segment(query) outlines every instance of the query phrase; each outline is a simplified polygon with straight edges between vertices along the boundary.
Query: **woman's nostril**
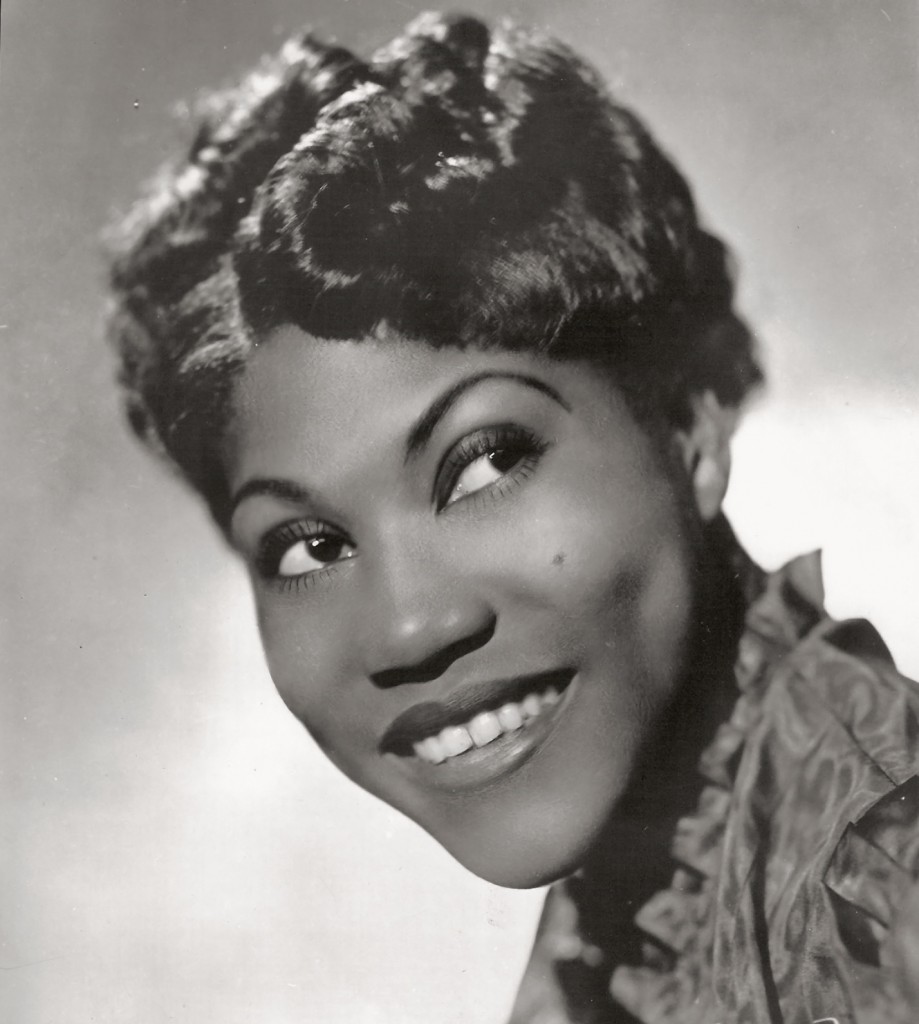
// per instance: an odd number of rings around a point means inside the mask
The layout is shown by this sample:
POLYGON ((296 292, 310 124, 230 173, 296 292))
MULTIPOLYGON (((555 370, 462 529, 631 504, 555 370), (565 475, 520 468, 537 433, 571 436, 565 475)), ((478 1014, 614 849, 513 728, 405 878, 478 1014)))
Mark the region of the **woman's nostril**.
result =
POLYGON ((455 661, 487 644, 495 632, 496 618, 491 614, 487 621, 479 625, 475 630, 444 642, 426 645, 426 652, 419 658, 406 657, 392 660, 400 662, 370 673, 371 681, 380 688, 389 688, 403 684, 428 682, 444 674, 455 661))

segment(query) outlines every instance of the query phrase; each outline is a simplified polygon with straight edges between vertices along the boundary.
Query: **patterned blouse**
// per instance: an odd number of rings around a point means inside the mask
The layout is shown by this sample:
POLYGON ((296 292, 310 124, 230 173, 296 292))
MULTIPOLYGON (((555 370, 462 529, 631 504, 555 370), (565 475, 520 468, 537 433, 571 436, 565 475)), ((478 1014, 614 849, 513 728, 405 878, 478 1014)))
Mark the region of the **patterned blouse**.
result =
POLYGON ((864 620, 836 622, 825 614, 818 555, 809 555, 758 581, 738 650, 733 710, 701 757, 695 810, 679 818, 665 841, 666 876, 628 844, 609 855, 635 879, 643 873, 665 881, 637 906, 633 897, 643 886, 615 882, 621 868, 613 866, 601 882, 578 874, 550 888, 531 959, 512 1011, 511 1024, 897 1024, 919 1023, 919 687, 899 674, 877 632, 864 620), (597 925, 599 892, 603 921, 597 925))

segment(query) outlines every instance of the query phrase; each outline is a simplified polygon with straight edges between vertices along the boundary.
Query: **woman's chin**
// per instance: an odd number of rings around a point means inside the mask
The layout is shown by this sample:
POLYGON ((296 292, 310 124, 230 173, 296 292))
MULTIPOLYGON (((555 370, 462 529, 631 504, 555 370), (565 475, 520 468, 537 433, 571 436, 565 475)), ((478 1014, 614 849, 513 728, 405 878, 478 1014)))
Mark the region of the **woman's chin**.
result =
POLYGON ((530 889, 550 884, 577 871, 583 864, 594 847, 605 823, 605 817, 595 822, 579 820, 579 815, 548 814, 535 817, 529 823, 522 821, 507 823, 510 827, 486 830, 488 834, 483 836, 480 831, 465 830, 462 835, 436 836, 448 852, 469 871, 488 882, 505 888, 530 889))
POLYGON ((581 865, 583 858, 576 858, 570 862, 548 864, 543 862, 517 861, 510 863, 490 863, 480 868, 464 865, 481 879, 492 884, 503 888, 525 890, 547 886, 574 873, 581 865))
POLYGON ((567 722, 576 740, 568 735, 569 729, 558 729, 553 742, 519 770, 493 786, 443 796, 400 807, 467 869, 490 883, 508 888, 525 889, 547 885, 578 870, 597 847, 621 800, 634 754, 632 743, 611 743, 607 726, 575 731, 576 720, 567 722))
POLYGON ((559 850, 545 851, 528 847, 524 849, 509 846, 503 849, 477 849, 469 856, 453 854, 459 862, 471 872, 489 883, 505 888, 518 889, 530 889, 548 885, 575 872, 586 859, 588 850, 574 852, 564 851, 570 855, 560 856, 559 850))

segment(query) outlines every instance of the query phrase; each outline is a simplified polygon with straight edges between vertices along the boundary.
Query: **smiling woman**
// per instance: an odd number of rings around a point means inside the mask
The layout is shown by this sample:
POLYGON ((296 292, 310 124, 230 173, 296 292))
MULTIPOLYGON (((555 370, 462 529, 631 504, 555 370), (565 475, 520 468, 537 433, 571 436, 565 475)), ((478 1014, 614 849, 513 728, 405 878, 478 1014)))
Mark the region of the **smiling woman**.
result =
POLYGON ((638 120, 611 99, 592 71, 561 44, 532 32, 428 14, 367 63, 308 37, 293 42, 238 89, 213 101, 188 157, 126 221, 113 263, 114 325, 133 428, 183 470, 249 567, 270 673, 288 707, 346 776, 417 822, 472 872, 506 887, 554 883, 513 1020, 552 1021, 908 1021, 915 927, 895 909, 919 872, 919 700, 868 625, 828 619, 815 564, 805 558, 768 578, 739 548, 722 514, 737 407, 761 379, 749 333, 735 313, 724 247, 698 224, 689 188, 638 120))
POLYGON ((578 866, 617 803, 647 731, 680 678, 692 609, 696 547, 671 454, 657 453, 610 383, 585 364, 524 354, 431 348, 400 340, 354 343, 317 340, 294 328, 279 333, 254 353, 239 379, 229 474, 240 490, 231 532, 252 567, 264 641, 273 678, 288 705, 348 777, 417 820, 473 871, 502 885, 530 886, 554 879, 578 866))

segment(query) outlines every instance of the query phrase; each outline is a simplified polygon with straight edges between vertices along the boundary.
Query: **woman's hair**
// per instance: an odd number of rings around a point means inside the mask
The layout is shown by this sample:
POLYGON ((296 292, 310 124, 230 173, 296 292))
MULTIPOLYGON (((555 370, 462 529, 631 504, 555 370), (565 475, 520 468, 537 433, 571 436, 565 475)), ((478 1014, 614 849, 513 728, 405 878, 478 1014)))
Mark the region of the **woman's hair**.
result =
POLYGON ((699 226, 688 185, 637 119, 611 99, 595 72, 562 44, 536 32, 507 26, 491 31, 477 19, 426 14, 367 62, 307 35, 290 42, 235 89, 211 96, 186 161, 162 174, 148 195, 113 233, 111 333, 118 348, 130 422, 139 435, 173 461, 207 500, 217 521, 225 526, 227 490, 221 455, 235 377, 255 342, 280 325, 291 324, 321 338, 359 340, 389 330, 431 345, 496 347, 592 360, 610 371, 637 412, 685 424, 691 395, 711 389, 723 404, 736 405, 761 378, 749 332, 733 311, 733 285, 724 246, 699 226))

